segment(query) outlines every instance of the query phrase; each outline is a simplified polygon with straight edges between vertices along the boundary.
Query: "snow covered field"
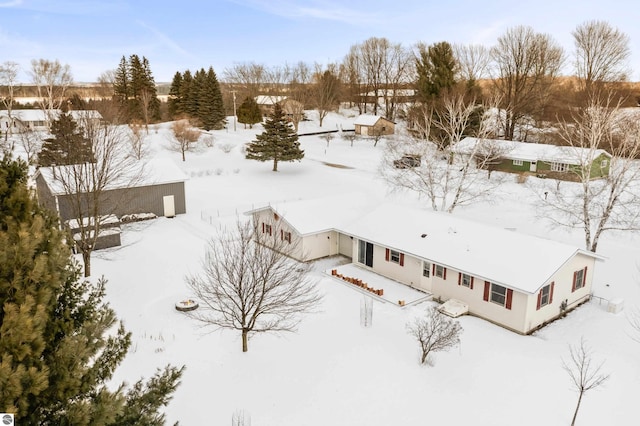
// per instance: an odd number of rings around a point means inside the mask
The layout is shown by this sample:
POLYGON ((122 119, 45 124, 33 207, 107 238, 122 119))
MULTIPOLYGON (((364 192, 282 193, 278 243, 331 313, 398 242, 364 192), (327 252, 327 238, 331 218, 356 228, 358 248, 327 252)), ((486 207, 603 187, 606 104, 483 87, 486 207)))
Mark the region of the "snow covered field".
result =
MULTIPOLYGON (((603 360, 611 378, 603 387, 586 394, 578 418, 579 425, 629 425, 638 423, 637 387, 640 382, 640 343, 631 340, 627 316, 640 302, 640 238, 633 235, 604 235, 598 250, 607 260, 596 265, 594 295, 609 299, 624 298, 625 308, 621 314, 612 314, 596 299, 530 336, 521 336, 474 317, 464 316, 459 319, 464 330, 459 348, 434 355, 434 366, 420 366, 417 343, 406 332, 405 323, 425 309, 430 302, 403 308, 390 304, 374 303, 372 328, 360 327, 360 304, 363 294, 323 273, 332 266, 330 259, 320 261, 313 267, 324 299, 318 313, 306 316, 295 334, 255 336, 249 343, 249 353, 242 353, 239 333, 206 329, 173 308, 175 302, 190 296, 184 276, 198 273, 207 241, 215 235, 219 226, 235 222, 237 214, 266 203, 361 191, 407 204, 428 207, 411 194, 391 195, 376 171, 383 151, 382 141, 376 148, 371 141, 359 140, 353 146, 337 137, 328 144, 317 135, 300 138, 306 157, 299 163, 280 163, 278 173, 271 172, 271 164, 245 160, 241 146, 262 130, 261 126, 215 131, 215 146, 188 152, 186 162, 168 148, 169 124, 161 124, 147 136, 154 156, 171 158, 191 177, 187 184, 187 214, 171 219, 162 218, 123 226, 122 247, 94 253, 93 278, 103 275, 108 279, 107 298, 134 337, 131 352, 116 373, 115 380, 133 382, 167 363, 187 366, 181 383, 166 411, 169 425, 178 420, 183 425, 229 425, 235 411, 242 410, 251 418, 251 426, 404 425, 569 425, 577 399, 561 361, 568 358, 568 346, 584 339, 594 351, 594 361, 603 360)), ((456 210, 455 215, 583 246, 581 234, 549 229, 535 218, 534 196, 513 177, 494 201, 456 210)), ((334 114, 326 118, 324 128, 348 127, 354 119, 334 114)), ((301 123, 301 132, 317 130, 313 121, 301 123)))

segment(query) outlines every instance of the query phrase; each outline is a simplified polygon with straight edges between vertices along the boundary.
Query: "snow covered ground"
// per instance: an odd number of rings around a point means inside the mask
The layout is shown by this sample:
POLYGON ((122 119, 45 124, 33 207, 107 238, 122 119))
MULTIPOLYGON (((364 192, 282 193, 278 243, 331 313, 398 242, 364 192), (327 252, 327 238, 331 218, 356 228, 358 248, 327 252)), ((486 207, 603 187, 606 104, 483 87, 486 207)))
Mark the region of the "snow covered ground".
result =
MULTIPOLYGON (((627 316, 640 302, 640 239, 633 235, 606 235, 598 248, 607 261, 596 264, 594 294, 607 299, 624 298, 625 308, 621 314, 611 314, 596 299, 530 336, 521 336, 474 317, 464 316, 459 319, 464 330, 459 348, 434 355, 434 366, 420 366, 417 343, 406 333, 405 324, 432 302, 400 308, 391 303, 374 302, 372 328, 360 327, 360 304, 364 294, 327 276, 330 260, 320 261, 313 269, 324 297, 318 313, 305 316, 297 333, 281 335, 258 335, 249 341, 249 353, 242 353, 239 333, 206 329, 173 308, 176 302, 190 296, 184 275, 198 274, 207 242, 222 225, 234 223, 237 214, 270 201, 304 199, 361 191, 412 205, 422 205, 413 194, 391 194, 377 172, 384 141, 374 148, 371 141, 357 140, 353 146, 337 137, 329 143, 315 135, 300 138, 306 157, 299 163, 280 163, 278 173, 271 172, 271 164, 245 160, 241 147, 263 128, 245 129, 213 131, 216 145, 188 153, 184 163, 179 154, 168 149, 169 124, 156 126, 147 137, 154 156, 171 158, 191 177, 187 184, 187 215, 124 225, 122 237, 124 246, 94 253, 93 277, 105 276, 109 280, 107 298, 133 335, 132 350, 116 373, 115 381, 133 382, 166 364, 187 365, 182 382, 166 410, 169 424, 179 420, 182 425, 229 425, 235 411, 244 410, 253 426, 402 425, 569 425, 577 397, 561 362, 568 357, 568 346, 584 338, 611 377, 603 387, 586 394, 578 418, 579 425, 629 425, 638 423, 637 387, 640 382, 640 343, 631 340, 627 316)), ((535 218, 534 196, 514 178, 493 201, 457 210, 456 215, 582 246, 581 234, 549 229, 535 218)), ((333 114, 325 119, 324 129, 349 128, 354 118, 333 114)), ((312 121, 301 123, 301 132, 317 130, 312 112, 308 113, 312 121)))

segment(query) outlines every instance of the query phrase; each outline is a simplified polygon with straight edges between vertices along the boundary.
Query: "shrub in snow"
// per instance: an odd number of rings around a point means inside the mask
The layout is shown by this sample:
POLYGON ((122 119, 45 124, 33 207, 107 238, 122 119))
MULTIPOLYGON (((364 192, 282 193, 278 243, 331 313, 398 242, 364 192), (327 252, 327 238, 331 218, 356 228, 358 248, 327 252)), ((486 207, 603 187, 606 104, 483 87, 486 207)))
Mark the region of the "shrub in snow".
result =
POLYGON ((411 322, 407 324, 407 332, 416 339, 420 345, 421 355, 421 364, 426 364, 430 352, 445 351, 456 346, 460 341, 459 337, 463 329, 458 322, 447 317, 439 312, 436 307, 432 307, 427 310, 426 315, 416 318, 411 322))
POLYGON ((233 150, 234 146, 235 145, 231 144, 227 143, 228 144, 224 144, 220 145, 220 149, 225 153, 229 153, 233 150))
POLYGON ((136 222, 153 219, 158 218, 156 217, 158 216, 153 213, 139 213, 135 214, 131 214, 123 215, 120 219, 121 222, 124 223, 136 222))

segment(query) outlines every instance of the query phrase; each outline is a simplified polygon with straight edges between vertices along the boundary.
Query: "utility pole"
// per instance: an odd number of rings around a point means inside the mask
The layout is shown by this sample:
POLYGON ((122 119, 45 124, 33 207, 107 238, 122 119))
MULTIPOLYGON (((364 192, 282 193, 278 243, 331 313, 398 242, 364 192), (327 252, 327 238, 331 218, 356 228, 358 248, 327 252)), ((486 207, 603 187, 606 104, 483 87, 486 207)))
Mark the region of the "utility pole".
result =
POLYGON ((231 92, 233 96, 233 103, 234 121, 234 133, 236 130, 237 115, 236 112, 236 90, 232 90, 231 92))

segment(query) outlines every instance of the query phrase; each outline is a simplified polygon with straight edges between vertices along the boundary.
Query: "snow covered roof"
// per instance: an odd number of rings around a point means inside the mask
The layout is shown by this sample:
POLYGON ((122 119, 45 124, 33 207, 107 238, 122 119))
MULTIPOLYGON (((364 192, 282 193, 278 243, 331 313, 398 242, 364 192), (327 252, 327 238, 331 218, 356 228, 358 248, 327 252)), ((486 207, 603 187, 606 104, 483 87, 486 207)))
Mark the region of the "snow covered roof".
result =
POLYGON ((350 193, 340 195, 304 200, 286 201, 275 203, 254 209, 244 214, 251 214, 269 209, 277 213, 293 228, 302 236, 339 228, 351 222, 361 215, 374 202, 363 193, 350 193))
POLYGON ((506 158, 528 161, 535 161, 554 162, 577 165, 587 163, 587 158, 592 160, 603 154, 610 157, 611 155, 604 150, 599 149, 592 152, 587 148, 574 147, 512 141, 483 139, 468 137, 455 144, 453 152, 461 154, 470 154, 474 152, 476 146, 479 142, 489 144, 498 148, 503 152, 502 156, 506 158))
POLYGON ((375 125, 378 121, 379 119, 384 118, 379 116, 368 114, 362 114, 355 119, 354 124, 357 125, 371 126, 375 125))
MULTIPOLYGON (((11 114, 12 117, 24 122, 45 121, 46 119, 46 115, 42 109, 12 109, 11 114)), ((96 110, 70 110, 69 112, 75 121, 81 118, 98 119, 102 118, 101 114, 96 110)), ((4 117, 8 117, 8 110, 0 110, 0 116, 4 117)), ((52 110, 52 116, 57 117, 62 111, 60 110, 52 110)))
MULTIPOLYGON (((159 158, 138 163, 131 171, 128 175, 117 181, 112 182, 106 190, 120 189, 133 186, 139 187, 188 181, 188 176, 170 159, 159 158)), ((40 175, 44 180, 51 191, 53 195, 63 195, 67 193, 64 188, 62 182, 56 176, 70 175, 73 166, 56 166, 54 167, 42 167, 38 169, 36 176, 40 175)))
POLYGON ((387 247, 395 249, 492 282, 533 294, 552 277, 552 275, 577 253, 593 254, 569 245, 533 236, 458 218, 450 214, 409 208, 390 204, 383 204, 339 230, 351 235, 387 247))
POLYGON ((286 97, 284 96, 266 95, 259 95, 255 97, 255 100, 258 105, 274 105, 286 99, 286 97))

